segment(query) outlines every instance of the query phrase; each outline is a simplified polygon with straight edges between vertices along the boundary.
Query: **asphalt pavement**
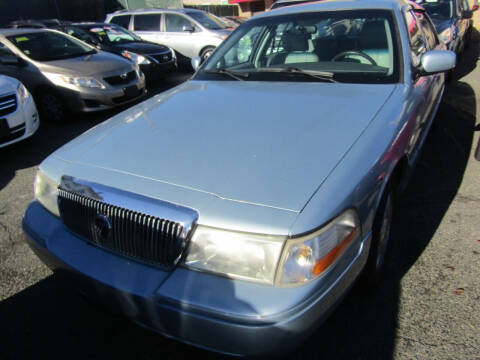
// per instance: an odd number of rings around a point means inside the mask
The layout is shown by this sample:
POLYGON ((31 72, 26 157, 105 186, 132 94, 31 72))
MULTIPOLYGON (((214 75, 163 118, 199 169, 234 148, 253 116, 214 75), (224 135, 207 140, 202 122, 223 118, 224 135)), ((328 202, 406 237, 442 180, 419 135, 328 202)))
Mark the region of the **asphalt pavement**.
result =
MULTIPOLYGON (((476 66, 480 45, 477 32, 447 89, 433 128, 428 138, 413 178, 399 200, 394 224, 391 253, 387 276, 375 292, 356 286, 320 328, 292 353, 284 356, 290 359, 480 359, 480 162, 473 156, 479 145, 480 129, 477 106, 480 92, 480 71, 476 66)), ((56 126, 44 122, 39 131, 31 140, 0 150, 0 359, 100 359, 121 358, 150 359, 222 358, 217 355, 182 344, 138 327, 127 320, 79 297, 72 289, 72 284, 52 272, 38 260, 21 238, 21 217, 32 196, 32 187, 36 166, 58 147, 114 114, 119 110, 91 115, 75 115, 66 125, 56 126)), ((150 94, 160 92, 187 79, 190 74, 181 73, 171 80, 155 85, 150 94)))

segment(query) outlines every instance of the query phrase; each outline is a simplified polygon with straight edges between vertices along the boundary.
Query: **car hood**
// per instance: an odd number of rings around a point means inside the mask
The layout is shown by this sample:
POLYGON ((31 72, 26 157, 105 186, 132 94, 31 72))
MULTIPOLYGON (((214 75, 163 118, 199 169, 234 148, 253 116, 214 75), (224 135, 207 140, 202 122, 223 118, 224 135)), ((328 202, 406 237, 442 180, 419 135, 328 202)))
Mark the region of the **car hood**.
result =
POLYGON ((107 74, 115 72, 123 72, 133 70, 134 66, 131 62, 116 55, 101 51, 98 52, 98 53, 72 58, 43 62, 37 62, 38 67, 42 70, 59 74, 82 76, 91 76, 99 74, 107 74))
POLYGON ((145 42, 132 42, 128 43, 124 43, 112 45, 112 47, 120 52, 124 50, 129 50, 127 51, 135 52, 141 54, 150 54, 164 51, 168 49, 167 47, 162 45, 145 42))
MULTIPOLYGON (((157 181, 185 189, 198 191, 223 199, 299 212, 368 125, 393 91, 395 85, 340 84, 300 82, 190 81, 167 92, 156 96, 101 124, 58 150, 54 156, 66 161, 157 181)), ((92 179, 100 183, 102 179, 92 179)))
POLYGON ((0 96, 9 93, 16 93, 19 82, 19 81, 13 78, 4 75, 0 75, 0 96))

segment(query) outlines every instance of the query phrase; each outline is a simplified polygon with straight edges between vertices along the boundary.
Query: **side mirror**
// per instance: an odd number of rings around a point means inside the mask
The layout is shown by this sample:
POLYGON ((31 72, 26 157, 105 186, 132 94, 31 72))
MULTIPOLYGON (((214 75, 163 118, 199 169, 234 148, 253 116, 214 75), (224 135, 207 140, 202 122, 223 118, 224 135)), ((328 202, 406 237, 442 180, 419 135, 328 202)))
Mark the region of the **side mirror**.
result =
POLYGON ((195 30, 193 26, 189 25, 185 25, 182 27, 182 31, 184 32, 188 32, 192 33, 196 31, 195 30))
POLYGON ((5 55, 0 57, 0 63, 3 65, 24 66, 26 65, 26 64, 24 60, 14 55, 5 55))
POLYGON ((456 55, 454 52, 447 50, 432 50, 427 52, 422 56, 421 61, 422 68, 421 75, 428 75, 448 71, 454 68, 456 64, 456 55))
MULTIPOLYGON (((473 15, 473 11, 469 10, 463 10, 461 14, 461 18, 464 19, 471 19, 473 15)), ((477 7, 478 9, 478 6, 477 7)))
POLYGON ((191 59, 191 65, 194 71, 195 71, 200 67, 202 60, 200 56, 197 56, 191 59))

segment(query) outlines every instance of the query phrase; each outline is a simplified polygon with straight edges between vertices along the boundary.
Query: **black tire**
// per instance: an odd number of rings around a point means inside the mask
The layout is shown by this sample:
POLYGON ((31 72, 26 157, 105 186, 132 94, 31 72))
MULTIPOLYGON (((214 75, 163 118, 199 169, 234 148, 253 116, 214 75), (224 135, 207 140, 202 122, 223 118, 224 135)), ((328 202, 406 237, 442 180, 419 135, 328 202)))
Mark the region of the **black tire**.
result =
POLYGON ((372 240, 368 260, 364 272, 364 279, 368 286, 374 286, 379 283, 382 278, 385 271, 385 264, 388 257, 388 249, 391 241, 391 230, 394 212, 395 194, 393 186, 388 185, 382 197, 375 217, 372 229, 372 240))
POLYGON ((214 47, 206 47, 202 52, 200 56, 203 62, 212 54, 215 49, 214 47))
POLYGON ((39 101, 39 106, 42 117, 42 121, 46 121, 58 124, 66 122, 67 108, 64 102, 59 95, 57 95, 54 91, 48 90, 44 90, 40 92, 38 97, 39 101))

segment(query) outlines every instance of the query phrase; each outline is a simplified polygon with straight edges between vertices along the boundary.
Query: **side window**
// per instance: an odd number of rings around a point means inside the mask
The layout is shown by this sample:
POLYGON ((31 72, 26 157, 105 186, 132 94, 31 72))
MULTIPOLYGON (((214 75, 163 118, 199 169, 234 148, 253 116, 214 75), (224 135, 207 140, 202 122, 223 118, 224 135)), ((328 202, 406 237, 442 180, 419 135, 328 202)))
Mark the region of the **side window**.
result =
POLYGON ((183 26, 192 27, 196 30, 195 24, 190 21, 186 18, 180 15, 174 14, 165 14, 165 20, 166 32, 182 32, 183 30, 183 26))
POLYGON ((134 30, 137 31, 160 31, 160 19, 161 15, 159 14, 143 14, 141 15, 135 15, 134 18, 134 30))
POLYGON ((412 12, 408 11, 409 12, 405 12, 405 19, 407 28, 407 32, 409 36, 411 52, 412 60, 414 66, 418 66, 420 63, 421 57, 426 50, 427 50, 425 42, 419 22, 412 12))
POLYGON ((110 21, 110 23, 116 24, 123 27, 127 29, 129 28, 129 26, 131 15, 122 15, 118 16, 114 16, 110 21))
POLYGON ((415 12, 416 17, 419 21, 423 30, 428 46, 429 50, 435 49, 435 48, 439 43, 439 41, 437 37, 435 29, 431 23, 431 22, 424 13, 420 12, 415 12))
POLYGON ((254 27, 249 31, 242 37, 239 40, 224 56, 222 60, 217 64, 217 68, 224 66, 223 62, 228 66, 234 66, 246 63, 252 61, 251 56, 258 37, 260 33, 261 27, 254 27))

